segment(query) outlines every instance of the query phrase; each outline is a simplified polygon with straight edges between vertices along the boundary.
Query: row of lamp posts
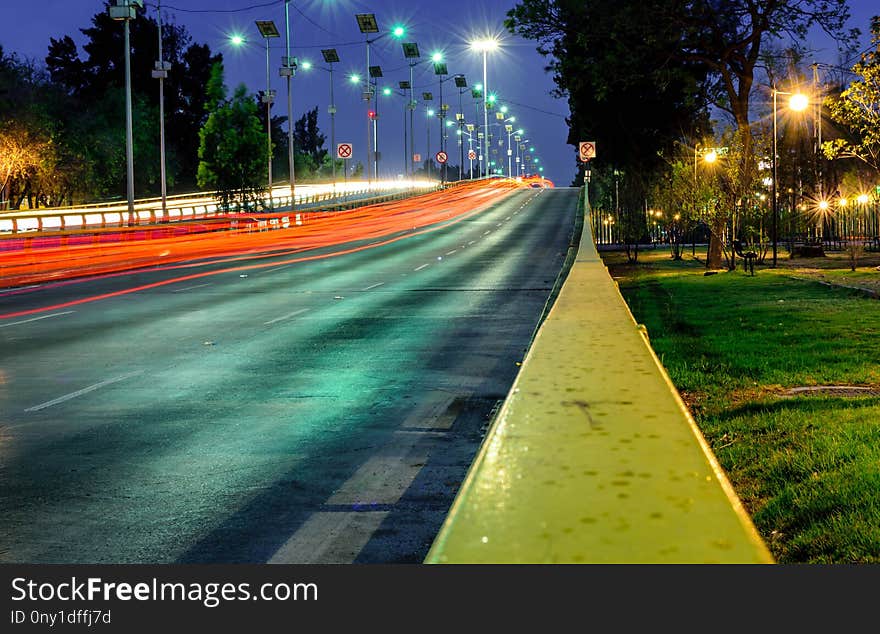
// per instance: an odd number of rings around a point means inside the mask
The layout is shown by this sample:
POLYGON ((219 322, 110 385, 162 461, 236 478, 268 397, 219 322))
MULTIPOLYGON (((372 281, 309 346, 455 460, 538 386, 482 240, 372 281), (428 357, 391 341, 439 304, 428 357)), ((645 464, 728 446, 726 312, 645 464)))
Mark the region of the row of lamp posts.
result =
MULTIPOLYGON (((130 23, 144 7, 144 0, 117 0, 107 9, 111 18, 123 22, 125 51, 126 136, 127 196, 129 219, 134 218, 134 183, 131 78, 130 57, 130 23)), ((377 100, 369 109, 367 134, 368 164, 372 162, 372 170, 368 169, 368 179, 378 178, 379 160, 377 119, 378 97, 374 80, 382 76, 381 67, 370 65, 370 45, 382 36, 370 38, 370 34, 380 33, 374 14, 356 14, 360 31, 366 35, 366 68, 363 95, 365 101, 377 100)), ((483 132, 477 132, 480 164, 485 178, 491 174, 489 150, 493 144, 488 112, 494 104, 494 96, 488 90, 487 55, 499 46, 495 39, 473 41, 470 48, 482 54, 483 83, 474 87, 472 95, 481 97, 483 113, 483 132)), ((289 0, 285 0, 285 52, 279 74, 287 80, 289 181, 291 205, 295 199, 295 171, 291 80, 297 70, 297 59, 290 54, 289 0)), ((159 58, 151 75, 159 81, 160 123, 160 164, 162 208, 164 213, 167 203, 164 119, 164 83, 171 65, 164 61, 162 50, 161 0, 157 0, 157 20, 159 31, 159 58)), ((259 20, 255 22, 266 44, 266 89, 261 99, 266 105, 268 156, 267 173, 271 208, 272 194, 271 107, 276 93, 271 89, 269 40, 281 36, 272 20, 259 20)), ((416 43, 403 43, 404 54, 410 69, 410 81, 400 83, 401 89, 410 91, 407 106, 409 114, 409 173, 415 174, 413 120, 416 103, 413 96, 413 70, 420 56, 416 43)), ((443 103, 442 93, 444 78, 449 72, 441 54, 437 53, 432 56, 435 74, 440 77, 440 150, 446 152, 447 105, 443 103)), ((462 111, 461 97, 468 84, 462 74, 453 77, 459 90, 458 137, 467 134, 471 177, 473 179, 473 133, 476 126, 465 123, 462 111)), ((335 127, 335 107, 333 91, 333 66, 339 59, 336 49, 323 49, 322 53, 330 74, 331 149, 336 150, 335 127)), ((508 176, 513 177, 511 159, 513 153, 511 147, 512 125, 504 125, 508 136, 508 176)), ((521 174, 525 169, 525 156, 520 160, 522 130, 517 130, 517 160, 521 174)), ((459 139, 460 152, 459 175, 461 179, 464 160, 463 140, 459 139)), ((402 38, 406 31, 399 25, 393 32, 394 37, 402 38)), ((336 182, 335 156, 332 162, 334 189, 336 182)), ((244 40, 240 36, 232 39, 234 43, 241 44, 244 40)), ((423 96, 427 102, 433 98, 427 91, 423 96)), ((428 131, 428 149, 430 153, 430 125, 428 131)), ((511 123, 516 119, 509 117, 503 124, 511 123)), ((406 120, 404 122, 405 148, 406 142, 406 120)), ((442 180, 446 181, 445 162, 442 180)), ((429 117, 434 113, 428 109, 429 117)))

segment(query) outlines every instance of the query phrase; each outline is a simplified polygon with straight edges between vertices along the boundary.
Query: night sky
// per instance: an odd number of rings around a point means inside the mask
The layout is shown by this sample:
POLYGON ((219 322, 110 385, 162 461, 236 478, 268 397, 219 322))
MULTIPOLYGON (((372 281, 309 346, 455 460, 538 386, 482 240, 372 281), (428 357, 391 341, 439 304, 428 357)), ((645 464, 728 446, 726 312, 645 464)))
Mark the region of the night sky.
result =
MULTIPOLYGON (((447 0, 443 2, 415 2, 411 0, 294 0, 289 7, 293 56, 323 65, 320 48, 336 48, 341 59, 334 72, 337 142, 353 142, 356 159, 363 160, 366 141, 366 109, 360 87, 345 80, 353 72, 364 74, 366 45, 354 17, 356 13, 375 13, 380 29, 387 31, 398 22, 409 29, 405 40, 418 42, 423 61, 434 51, 443 51, 450 75, 465 74, 469 85, 482 81, 482 56, 468 49, 467 41, 490 34, 503 37, 502 49, 488 55, 488 86, 517 118, 516 125, 524 128, 546 170, 545 175, 561 185, 569 184, 574 174, 574 149, 566 144, 568 104, 552 96, 553 81, 543 69, 547 61, 536 52, 534 43, 506 34, 502 25, 507 10, 513 5, 513 0, 447 0)), ((284 46, 284 1, 263 0, 169 0, 163 3, 163 19, 185 25, 195 40, 224 53, 227 86, 231 89, 243 82, 254 92, 266 88, 265 45, 253 21, 274 20, 282 34, 270 48, 272 88, 280 94, 273 113, 286 115, 286 88, 278 73, 284 46), (246 46, 236 49, 228 43, 232 33, 240 33, 248 39, 246 46), (258 4, 266 7, 228 12, 258 4), (208 9, 214 13, 193 12, 208 9)), ((40 3, 0 0, 0 43, 6 51, 43 61, 51 37, 70 35, 80 44, 83 39, 78 29, 89 26, 92 15, 104 9, 101 0, 44 0, 40 3)), ((379 106, 380 177, 402 173, 404 156, 403 131, 405 98, 395 95, 383 98, 379 106)), ((294 118, 318 105, 319 124, 329 140, 329 74, 315 69, 298 72, 293 85, 294 118)), ((410 78, 399 42, 388 35, 371 47, 371 65, 380 64, 384 73, 380 86, 398 87, 396 82, 410 78)), ((849 26, 862 29, 862 49, 868 46, 869 17, 880 12, 876 0, 850 0, 853 17, 849 26)), ((439 83, 429 63, 416 68, 415 85, 417 97, 424 91, 434 92, 434 106, 438 103, 439 83)), ((415 150, 424 156, 427 143, 425 107, 420 99, 415 122, 415 150)), ((836 65, 842 60, 831 44, 817 35, 815 60, 836 65)), ((451 80, 443 82, 444 102, 450 104, 450 113, 458 111, 458 93, 451 80)), ((432 154, 438 150, 439 122, 434 117, 431 129, 432 154)), ((468 93, 464 95, 464 113, 470 122, 474 116, 474 104, 468 93)), ((455 136, 450 136, 451 163, 458 164, 455 136)), ((147 0, 149 16, 155 17, 155 0, 147 0)), ((596 148, 600 161, 602 148, 596 148)))

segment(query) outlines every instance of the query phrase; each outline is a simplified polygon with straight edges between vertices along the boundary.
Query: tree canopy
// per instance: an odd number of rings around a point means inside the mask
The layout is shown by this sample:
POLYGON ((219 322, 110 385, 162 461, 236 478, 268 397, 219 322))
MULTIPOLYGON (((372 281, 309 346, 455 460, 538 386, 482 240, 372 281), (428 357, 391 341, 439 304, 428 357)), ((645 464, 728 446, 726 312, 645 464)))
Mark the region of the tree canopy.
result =
POLYGON ((876 172, 880 174, 880 16, 873 17, 871 29, 873 49, 863 54, 860 61, 854 65, 852 71, 859 79, 853 82, 837 97, 830 97, 828 101, 831 118, 845 129, 846 136, 825 143, 823 149, 828 158, 854 158, 863 162, 876 172))
POLYGON ((248 95, 245 85, 239 85, 231 99, 217 97, 224 93, 222 66, 218 63, 212 69, 209 90, 212 97, 207 119, 200 132, 198 183, 200 188, 213 189, 223 208, 229 210, 234 204, 240 209, 253 207, 266 189, 267 181, 265 172, 268 159, 267 134, 259 119, 257 103, 248 95))
MULTIPOLYGON (((752 118, 756 82, 763 81, 776 88, 774 48, 787 39, 790 49, 801 52, 809 29, 817 27, 837 38, 844 47, 850 47, 857 32, 844 29, 850 13, 845 0, 648 0, 636 3, 607 0, 521 0, 508 14, 507 26, 511 31, 538 42, 538 51, 547 56, 560 96, 567 97, 571 113, 569 143, 574 144, 583 139, 599 140, 603 158, 593 170, 600 190, 611 181, 600 172, 613 169, 623 173, 624 188, 619 197, 625 212, 640 208, 653 180, 664 177, 667 170, 657 153, 668 153, 675 141, 693 142, 712 132, 709 120, 710 107, 730 114, 739 163, 729 198, 732 205, 744 205, 753 190, 757 166, 754 148, 752 118)), ((714 217, 713 242, 709 257, 712 267, 720 264, 722 227, 738 209, 730 208, 714 217)))

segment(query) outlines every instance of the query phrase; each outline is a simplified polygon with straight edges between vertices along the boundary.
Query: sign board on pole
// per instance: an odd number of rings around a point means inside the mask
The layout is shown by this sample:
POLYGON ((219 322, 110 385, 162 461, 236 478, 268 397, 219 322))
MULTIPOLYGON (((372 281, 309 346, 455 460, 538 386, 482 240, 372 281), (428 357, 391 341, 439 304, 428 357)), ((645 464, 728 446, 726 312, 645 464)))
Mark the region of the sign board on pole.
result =
POLYGON ((582 162, 586 162, 595 157, 596 155, 596 146, 595 142, 585 141, 581 141, 579 144, 579 160, 582 162))
POLYGON ((468 159, 472 160, 476 159, 476 152, 473 150, 469 150, 468 155, 468 159))
POLYGON ((347 159, 351 158, 353 151, 353 147, 351 143, 339 143, 337 146, 337 157, 341 159, 347 159))
POLYGON ((435 156, 435 158, 437 162, 442 164, 446 162, 448 157, 446 153, 447 152, 439 151, 435 156))
POLYGON ((420 163, 421 161, 421 155, 417 153, 413 155, 413 161, 416 163, 420 163))

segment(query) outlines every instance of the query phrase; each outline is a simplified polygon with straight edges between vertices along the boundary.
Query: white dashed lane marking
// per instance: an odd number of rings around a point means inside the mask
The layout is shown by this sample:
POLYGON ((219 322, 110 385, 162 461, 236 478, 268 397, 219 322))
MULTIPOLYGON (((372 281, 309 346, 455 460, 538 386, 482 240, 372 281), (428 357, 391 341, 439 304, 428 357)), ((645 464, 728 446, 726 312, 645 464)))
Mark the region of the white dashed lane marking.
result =
POLYGON ((0 324, 0 328, 3 328, 16 325, 32 322, 55 317, 73 313, 76 311, 62 311, 64 312, 55 313, 18 321, 0 324))
POLYGON ((179 293, 200 288, 204 287, 209 286, 212 284, 210 283, 204 283, 206 284, 202 284, 196 285, 174 290, 171 292, 175 293, 179 293))
POLYGON ((265 322, 264 321, 264 325, 270 325, 293 317, 308 311, 310 309, 304 308, 292 312, 269 321, 265 322))
POLYGON ((143 374, 143 370, 139 370, 108 379, 54 399, 28 408, 23 411, 27 412, 33 412, 48 408, 86 394, 106 386, 143 374))
POLYGON ((381 282, 377 283, 362 289, 362 291, 368 291, 378 287, 384 284, 384 282, 381 282))

